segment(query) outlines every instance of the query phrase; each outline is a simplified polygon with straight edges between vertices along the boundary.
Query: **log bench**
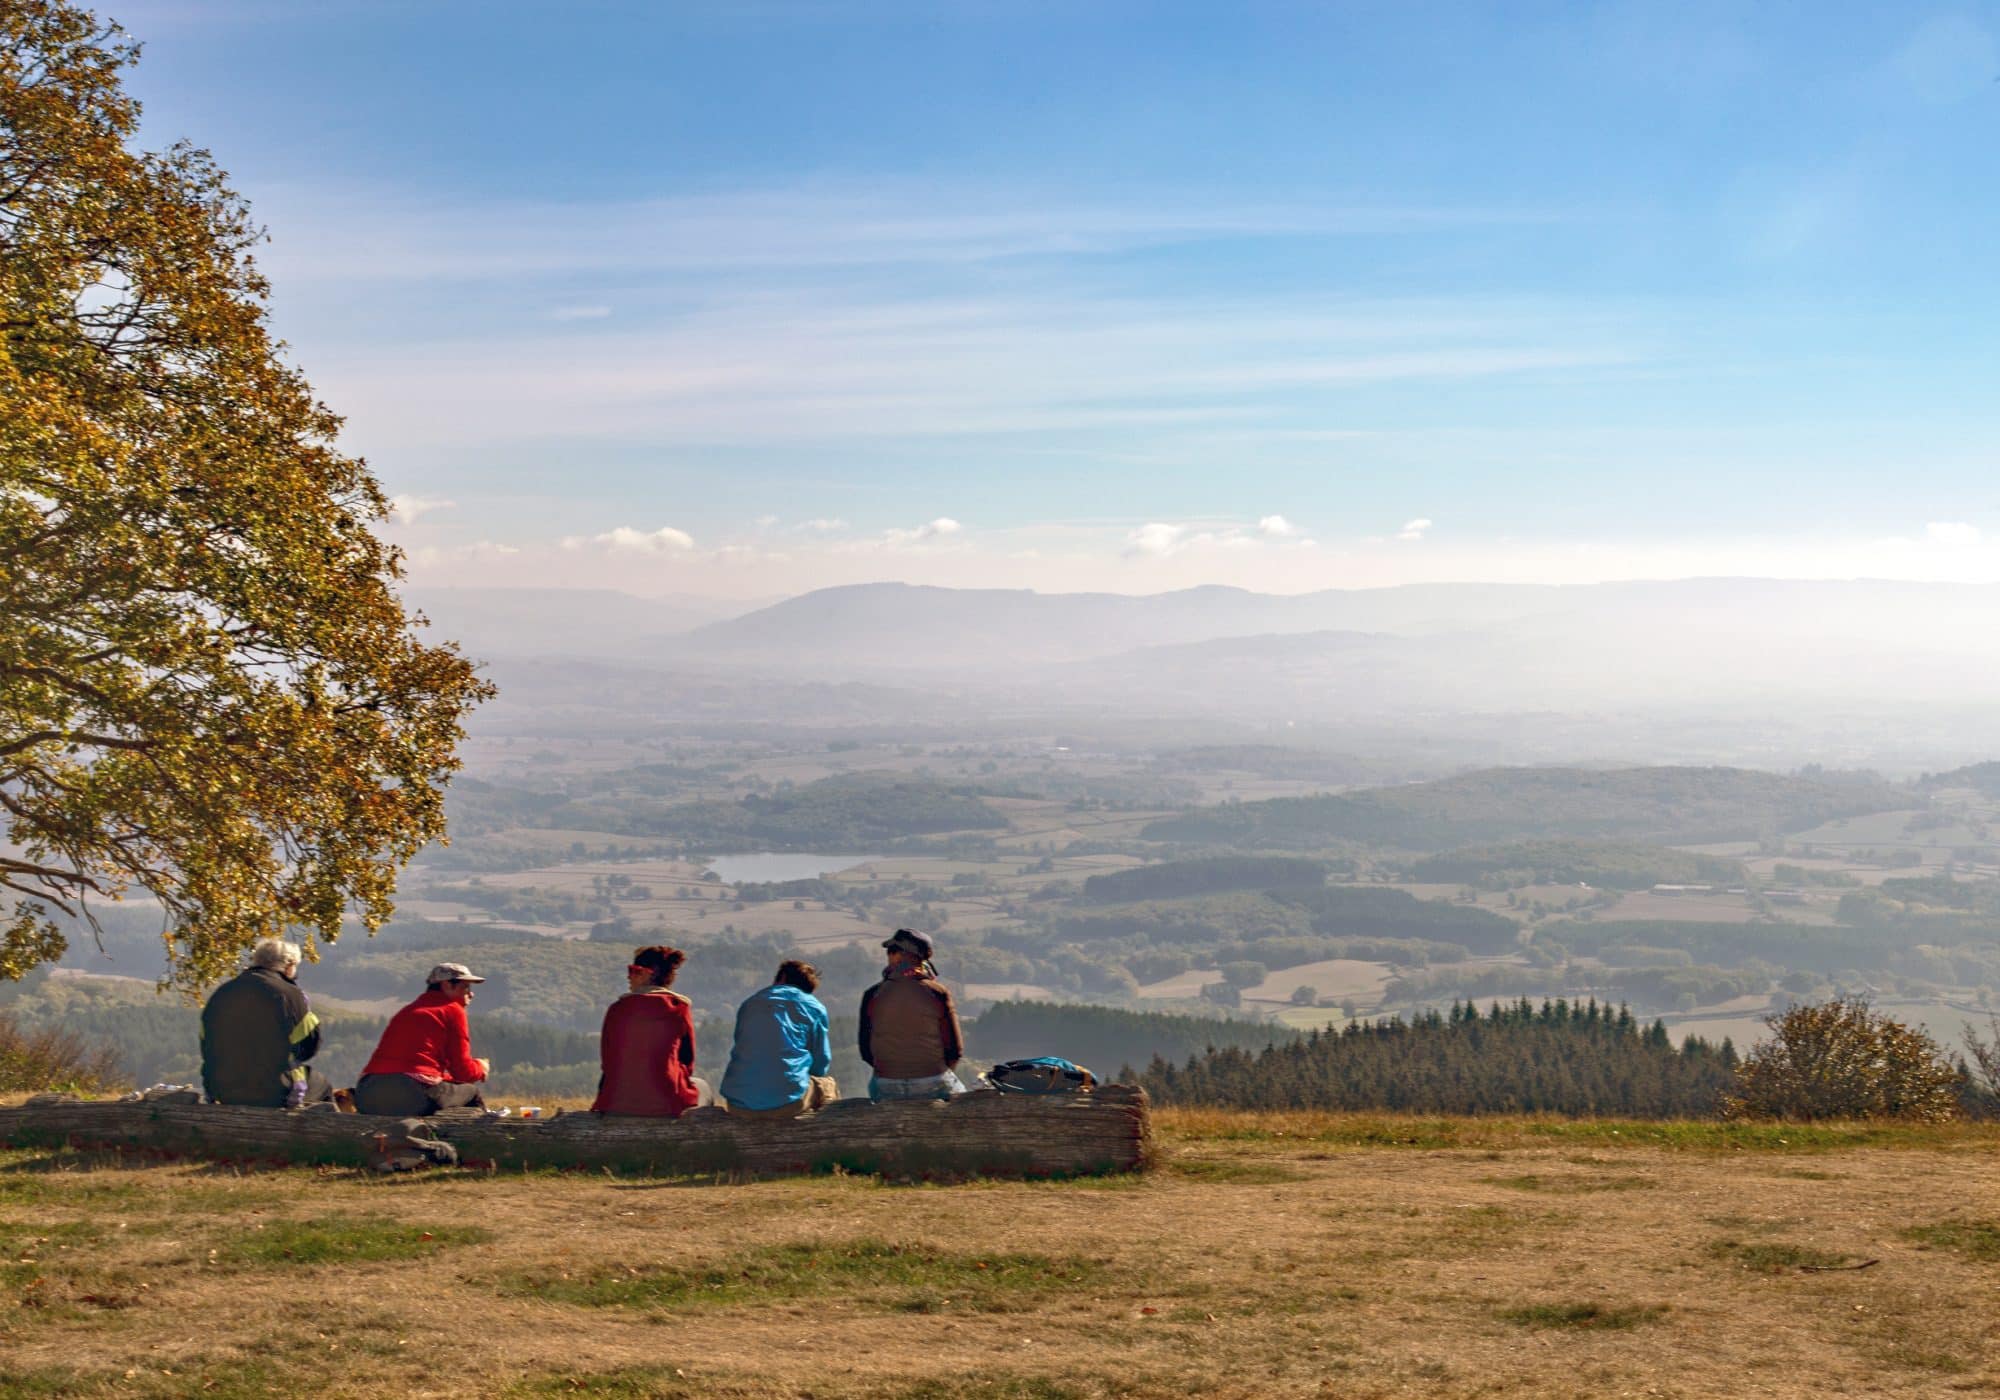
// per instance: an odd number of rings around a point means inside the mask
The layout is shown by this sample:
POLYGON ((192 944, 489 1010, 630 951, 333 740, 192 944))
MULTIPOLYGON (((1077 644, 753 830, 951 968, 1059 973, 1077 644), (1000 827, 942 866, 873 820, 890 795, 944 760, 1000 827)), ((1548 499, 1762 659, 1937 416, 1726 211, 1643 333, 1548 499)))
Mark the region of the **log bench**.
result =
MULTIPOLYGON (((589 1168, 658 1175, 718 1174, 785 1175, 832 1171, 923 1177, 981 1176, 1052 1177, 1131 1172, 1150 1166, 1154 1151, 1147 1095, 1136 1086, 1109 1085, 1087 1094, 1032 1096, 981 1090, 948 1100, 878 1103, 850 1098, 794 1120, 745 1119, 711 1108, 691 1110, 678 1119, 622 1118, 572 1111, 537 1120, 503 1118, 473 1110, 452 1110, 427 1119, 437 1137, 456 1146, 462 1162, 499 1168, 589 1168)), ((126 1151, 235 1161, 304 1164, 360 1164, 374 1132, 391 1131, 403 1120, 365 1115, 150 1100, 91 1101, 45 1095, 17 1108, 0 1108, 0 1145, 126 1151)))

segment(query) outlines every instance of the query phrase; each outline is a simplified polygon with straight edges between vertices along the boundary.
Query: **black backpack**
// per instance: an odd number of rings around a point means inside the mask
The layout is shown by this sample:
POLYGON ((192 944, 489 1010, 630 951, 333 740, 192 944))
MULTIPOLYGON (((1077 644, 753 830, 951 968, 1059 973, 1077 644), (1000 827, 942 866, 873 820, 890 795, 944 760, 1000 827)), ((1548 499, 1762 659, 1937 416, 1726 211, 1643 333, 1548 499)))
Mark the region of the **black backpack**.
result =
POLYGON ((456 1166, 459 1160, 454 1145, 436 1139, 430 1125, 424 1119, 403 1119, 391 1130, 368 1133, 364 1164, 370 1170, 387 1173, 416 1170, 428 1166, 456 1166))
POLYGON ((985 1073, 985 1079, 996 1090, 1009 1093, 1043 1094, 1088 1092, 1096 1086, 1097 1080, 1092 1072, 1067 1060, 1056 1057, 1035 1057, 998 1063, 985 1073))

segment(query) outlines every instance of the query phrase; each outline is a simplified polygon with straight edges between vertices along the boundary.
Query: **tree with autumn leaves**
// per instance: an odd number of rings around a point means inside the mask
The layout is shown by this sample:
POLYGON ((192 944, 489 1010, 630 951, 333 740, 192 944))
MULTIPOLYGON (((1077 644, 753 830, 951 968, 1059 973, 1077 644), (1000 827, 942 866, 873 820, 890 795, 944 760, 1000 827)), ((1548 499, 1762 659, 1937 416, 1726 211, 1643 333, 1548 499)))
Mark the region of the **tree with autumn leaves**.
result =
POLYGON ((1727 1117, 1805 1120, 1887 1118, 1937 1122, 1957 1117, 1963 1109, 1962 1071, 1948 1061, 1929 1034, 1875 1011, 1864 996, 1844 996, 1819 1003, 1799 1004, 1765 1018, 1771 1033, 1740 1065, 1735 1086, 1722 1102, 1727 1117))
POLYGON ((398 868, 444 830, 442 800, 466 714, 490 690, 451 645, 426 645, 396 592, 401 556, 373 533, 388 504, 364 463, 337 450, 338 421, 282 356, 266 322, 267 285, 251 256, 262 235, 208 153, 184 144, 156 153, 134 149, 139 109, 120 84, 138 51, 117 29, 64 0, 6 0, 0 7, 0 836, 0 976, 15 977, 66 947, 57 912, 88 922, 93 904, 131 894, 158 902, 175 982, 194 987, 232 968, 246 943, 270 932, 333 940, 348 920, 373 930, 389 916, 398 868))

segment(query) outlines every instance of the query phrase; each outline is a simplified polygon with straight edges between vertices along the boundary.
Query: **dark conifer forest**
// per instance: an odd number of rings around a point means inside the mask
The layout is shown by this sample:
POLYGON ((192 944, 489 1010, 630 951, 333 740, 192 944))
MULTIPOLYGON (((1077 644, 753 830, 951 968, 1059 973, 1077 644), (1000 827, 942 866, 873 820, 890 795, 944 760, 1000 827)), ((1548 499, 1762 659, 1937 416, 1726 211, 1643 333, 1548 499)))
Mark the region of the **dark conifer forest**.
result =
POLYGON ((1156 1057, 1139 1079, 1160 1104, 1257 1109, 1390 1110, 1460 1114, 1527 1113, 1653 1117, 1713 1116, 1732 1080, 1737 1053, 1727 1040, 1718 1047, 1692 1037, 1676 1048, 1661 1021, 1644 1028, 1624 1006, 1521 1000, 1508 1006, 1496 1002, 1484 1013, 1468 1002, 1406 1022, 1393 1018, 1319 1033, 1254 1052, 1232 1047, 1213 1049, 1178 1066, 1156 1057))

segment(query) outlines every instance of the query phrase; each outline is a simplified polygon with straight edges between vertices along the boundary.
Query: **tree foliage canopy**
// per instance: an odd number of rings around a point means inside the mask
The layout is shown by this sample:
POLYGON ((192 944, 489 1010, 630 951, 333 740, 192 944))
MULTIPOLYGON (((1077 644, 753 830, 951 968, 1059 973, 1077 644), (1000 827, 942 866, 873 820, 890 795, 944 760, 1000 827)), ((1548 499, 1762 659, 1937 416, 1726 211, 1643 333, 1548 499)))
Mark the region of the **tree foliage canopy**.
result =
POLYGON ((1958 1074, 1928 1034, 1874 1011, 1864 997, 1844 997, 1813 1004, 1801 1004, 1765 1019, 1773 1037, 1757 1046, 1738 1068, 1738 1083, 1724 1105, 1730 1116, 1806 1121, 1847 1118, 1893 1118, 1943 1122, 1959 1113, 1958 1074))
POLYGON ((266 284, 250 255, 261 234, 209 155, 184 143, 154 154, 132 149, 139 111, 119 80, 137 51, 117 30, 63 0, 12 0, 0 9, 0 616, 0 805, 10 846, 0 845, 0 888, 19 897, 0 917, 0 975, 13 976, 64 948, 50 911, 88 916, 91 901, 138 888, 161 904, 175 978, 193 984, 223 971, 248 939, 290 927, 333 939, 350 911, 371 930, 388 915, 397 868, 443 829, 442 795, 465 714, 488 690, 453 647, 422 645, 395 591, 401 559, 371 532, 388 507, 366 465, 336 450, 338 419, 317 401, 267 331, 266 284))

